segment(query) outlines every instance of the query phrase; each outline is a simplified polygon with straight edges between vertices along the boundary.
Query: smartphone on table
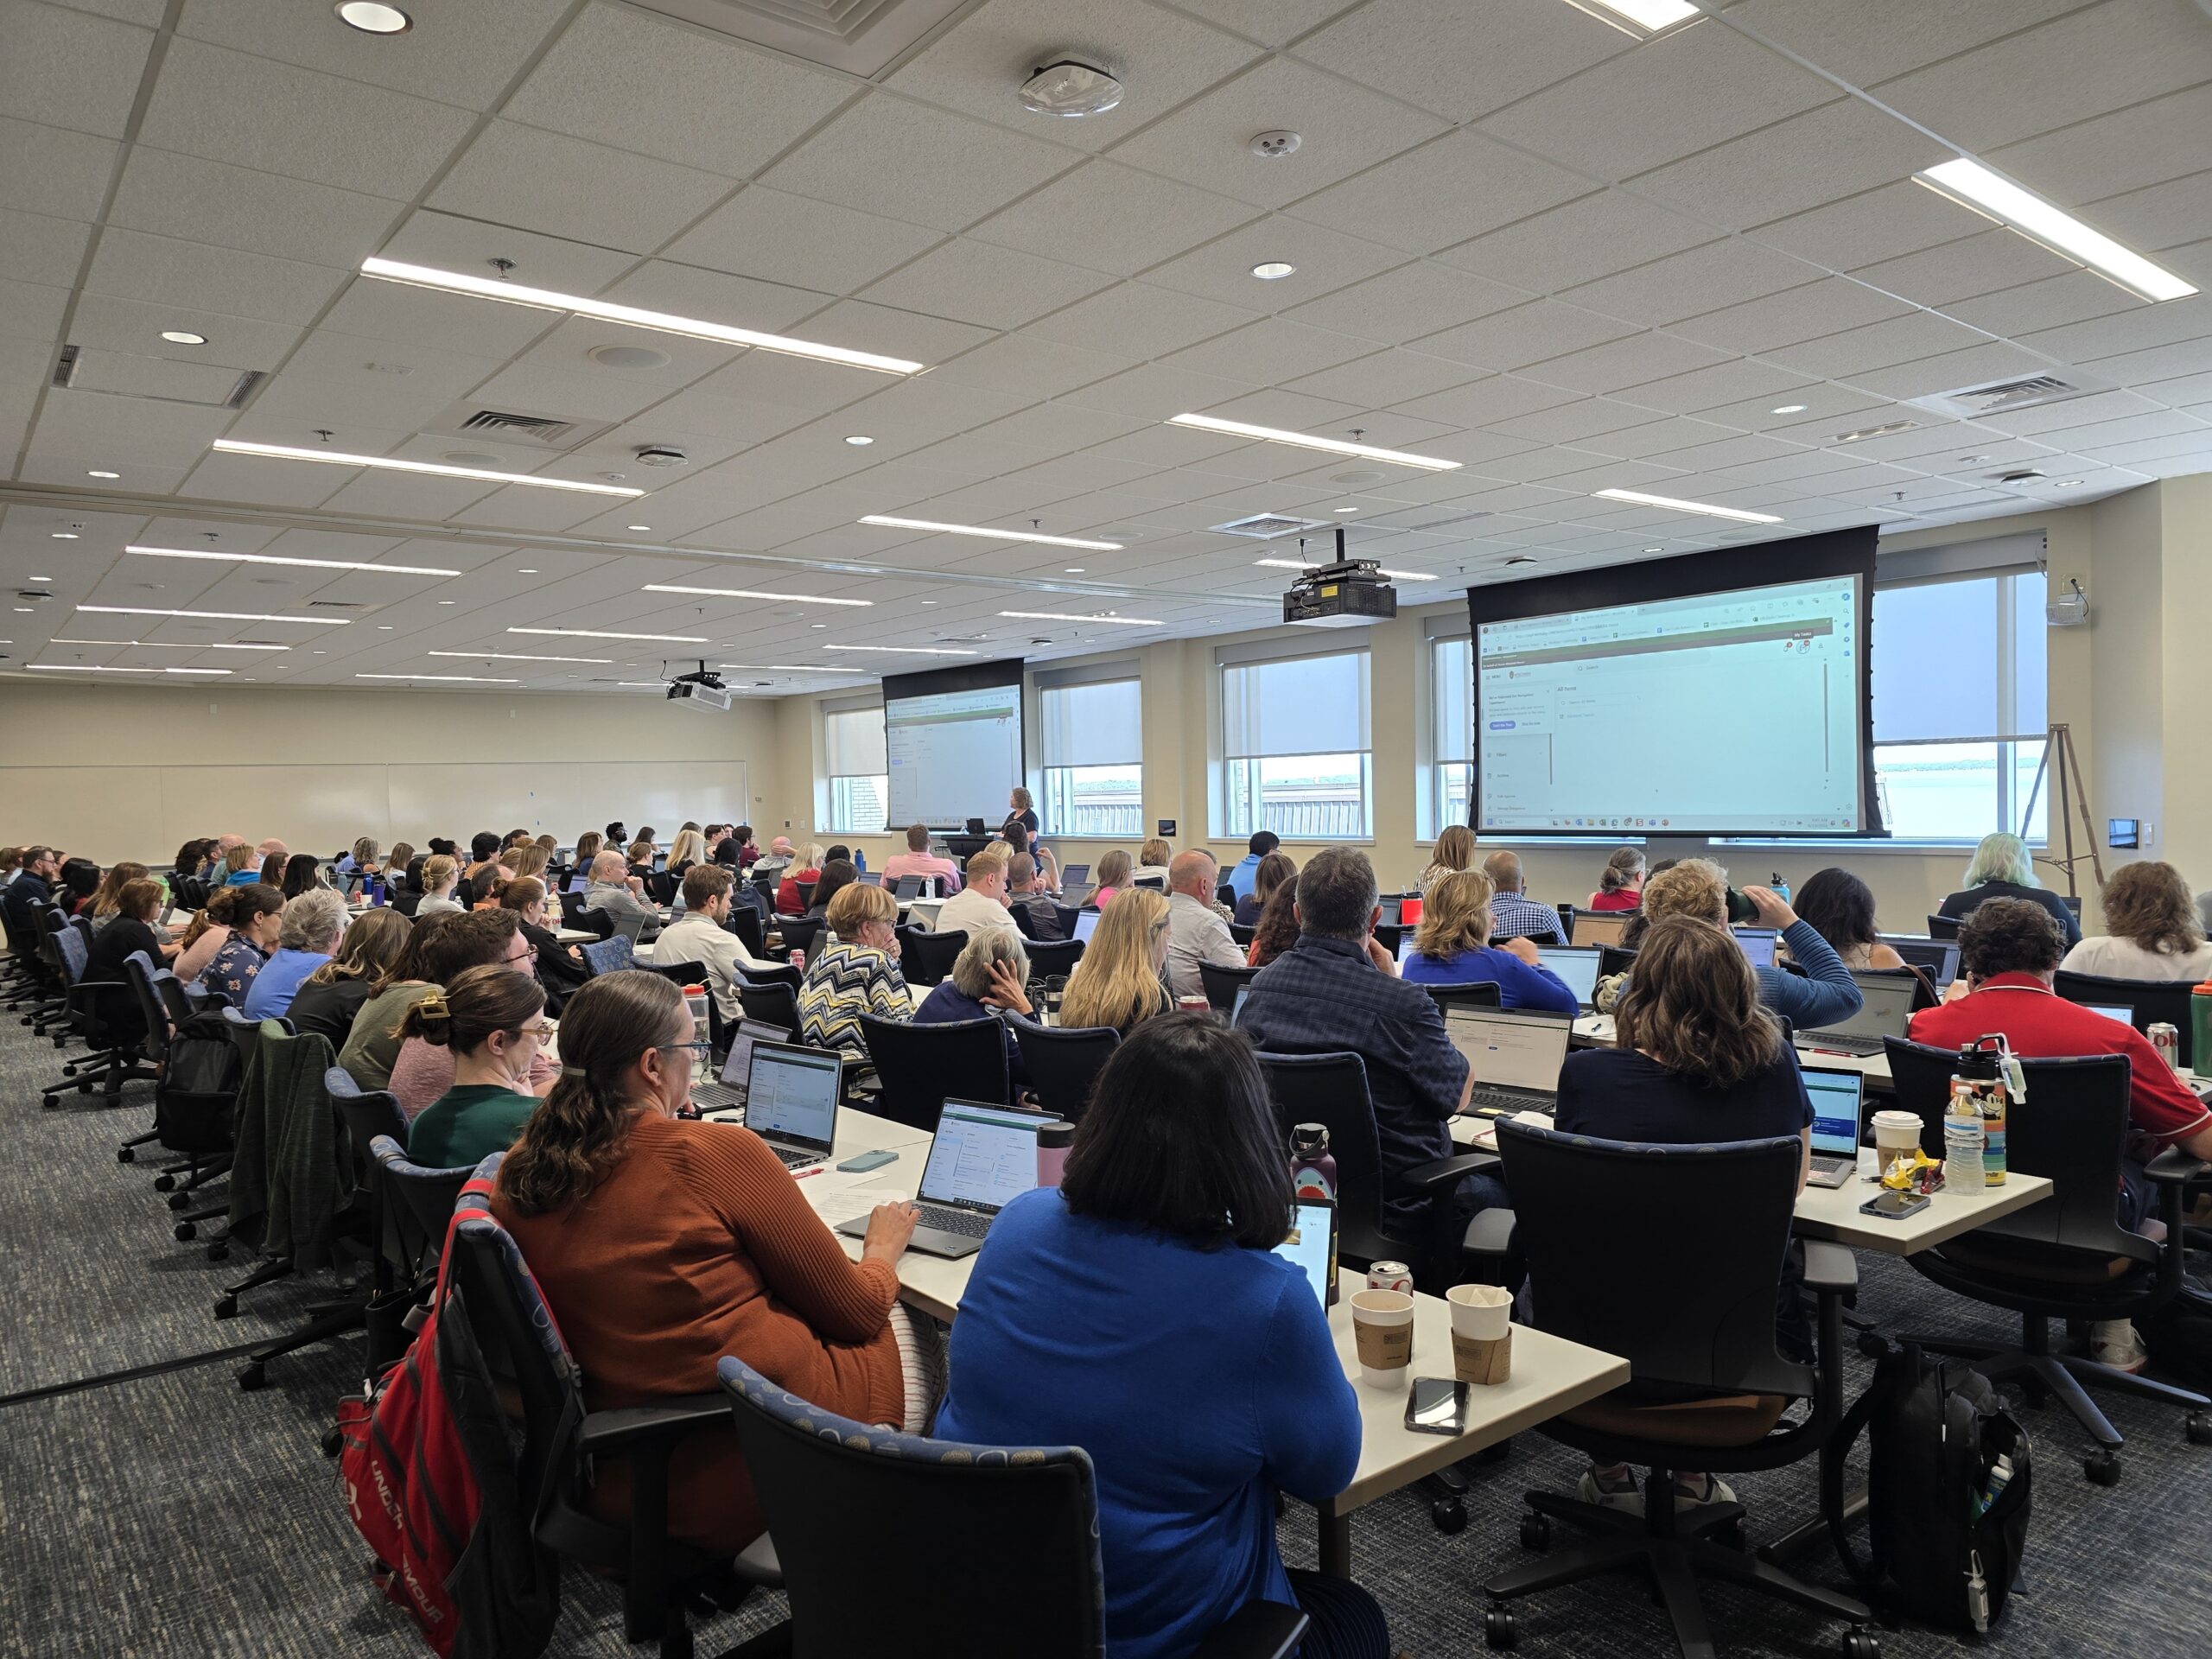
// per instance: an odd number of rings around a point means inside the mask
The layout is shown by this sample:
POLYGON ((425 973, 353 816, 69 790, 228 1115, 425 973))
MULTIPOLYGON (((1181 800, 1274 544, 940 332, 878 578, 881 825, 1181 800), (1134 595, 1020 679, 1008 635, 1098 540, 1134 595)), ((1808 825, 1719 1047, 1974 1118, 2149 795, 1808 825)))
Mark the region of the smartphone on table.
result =
POLYGON ((1466 1432, 1471 1385, 1455 1379, 1413 1377, 1403 1423, 1408 1430, 1455 1436, 1466 1432))

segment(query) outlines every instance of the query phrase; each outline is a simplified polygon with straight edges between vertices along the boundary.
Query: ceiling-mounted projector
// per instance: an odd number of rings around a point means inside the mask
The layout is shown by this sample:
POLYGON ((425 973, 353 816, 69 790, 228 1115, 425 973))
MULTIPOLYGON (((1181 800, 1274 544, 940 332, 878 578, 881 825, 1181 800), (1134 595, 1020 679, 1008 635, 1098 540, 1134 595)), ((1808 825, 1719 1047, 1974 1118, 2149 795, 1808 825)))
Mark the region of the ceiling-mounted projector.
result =
POLYGON ((1377 562, 1351 557, 1346 550, 1344 530, 1340 525, 1335 531, 1337 557, 1333 562, 1308 569, 1298 575, 1283 598, 1283 621, 1321 626, 1356 626, 1395 617, 1397 602, 1395 587, 1381 575, 1377 562))
POLYGON ((727 712, 731 707, 734 697, 720 677, 709 671, 702 660, 697 672, 672 677, 665 687, 665 700, 696 709, 727 712))

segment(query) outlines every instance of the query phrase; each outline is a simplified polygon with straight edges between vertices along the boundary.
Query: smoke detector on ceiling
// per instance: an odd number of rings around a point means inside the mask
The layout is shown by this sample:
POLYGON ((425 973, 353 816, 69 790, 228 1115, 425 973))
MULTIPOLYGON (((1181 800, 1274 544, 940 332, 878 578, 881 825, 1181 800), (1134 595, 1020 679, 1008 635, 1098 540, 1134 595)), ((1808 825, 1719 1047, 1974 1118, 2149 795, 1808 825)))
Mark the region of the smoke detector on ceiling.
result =
POLYGON ((688 455, 681 449, 668 446, 647 446, 635 450, 635 458, 639 465, 658 468, 671 468, 688 465, 688 455))
POLYGON ((1103 70, 1073 60, 1061 60, 1038 70, 1020 87, 1018 96, 1025 107, 1036 113, 1065 118, 1080 118, 1107 112, 1120 105, 1125 91, 1122 82, 1103 70))
POLYGON ((1276 158, 1294 153, 1302 144, 1301 134, 1286 130, 1276 130, 1261 132, 1250 139, 1248 147, 1254 155, 1265 158, 1276 158))

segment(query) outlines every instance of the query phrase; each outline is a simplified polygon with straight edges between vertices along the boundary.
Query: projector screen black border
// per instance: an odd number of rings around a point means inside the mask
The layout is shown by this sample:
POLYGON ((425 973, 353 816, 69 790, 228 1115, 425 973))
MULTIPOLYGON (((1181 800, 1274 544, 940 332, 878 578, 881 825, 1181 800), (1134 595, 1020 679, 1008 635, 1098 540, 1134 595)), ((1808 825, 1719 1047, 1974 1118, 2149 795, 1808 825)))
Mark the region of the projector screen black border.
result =
MULTIPOLYGON (((880 680, 886 724, 887 749, 893 701, 1011 686, 1023 690, 1015 705, 1020 740, 1027 765, 1027 718, 1026 658, 1005 658, 950 667, 881 676, 880 680)), ((991 812, 1000 810, 997 803, 986 803, 982 816, 991 823, 991 812)), ((885 810, 891 815, 887 788, 885 810)))
MULTIPOLYGON (((1860 753, 1859 830, 1847 832, 1669 827, 1669 838, 1723 836, 1826 840, 1885 838, 1874 772, 1872 688, 1872 600, 1879 527, 1870 524, 1634 563, 1471 587, 1466 593, 1472 644, 1484 624, 1847 575, 1859 575, 1860 753)), ((1618 842, 1624 839, 1618 830, 1488 830, 1497 840, 1526 834, 1618 842)), ((1469 827, 1481 821, 1482 776, 1478 755, 1470 789, 1469 827)), ((1471 732, 1481 733, 1483 716, 1479 671, 1472 671, 1471 732)))

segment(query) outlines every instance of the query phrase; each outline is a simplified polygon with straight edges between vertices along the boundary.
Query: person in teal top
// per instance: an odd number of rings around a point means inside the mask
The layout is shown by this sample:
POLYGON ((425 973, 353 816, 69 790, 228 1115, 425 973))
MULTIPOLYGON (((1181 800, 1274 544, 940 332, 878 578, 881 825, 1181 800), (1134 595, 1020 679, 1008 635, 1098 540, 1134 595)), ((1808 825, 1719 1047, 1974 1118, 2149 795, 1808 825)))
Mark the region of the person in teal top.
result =
POLYGON ((429 1168, 453 1168, 473 1164, 512 1145, 541 1101, 528 1091, 532 1062, 550 1031, 542 1020, 545 995, 533 976, 502 964, 484 964, 464 970, 442 992, 435 990, 407 1008, 399 1028, 403 1043, 410 1035, 453 1052, 454 1085, 416 1118, 408 1135, 410 1160, 429 1168))

